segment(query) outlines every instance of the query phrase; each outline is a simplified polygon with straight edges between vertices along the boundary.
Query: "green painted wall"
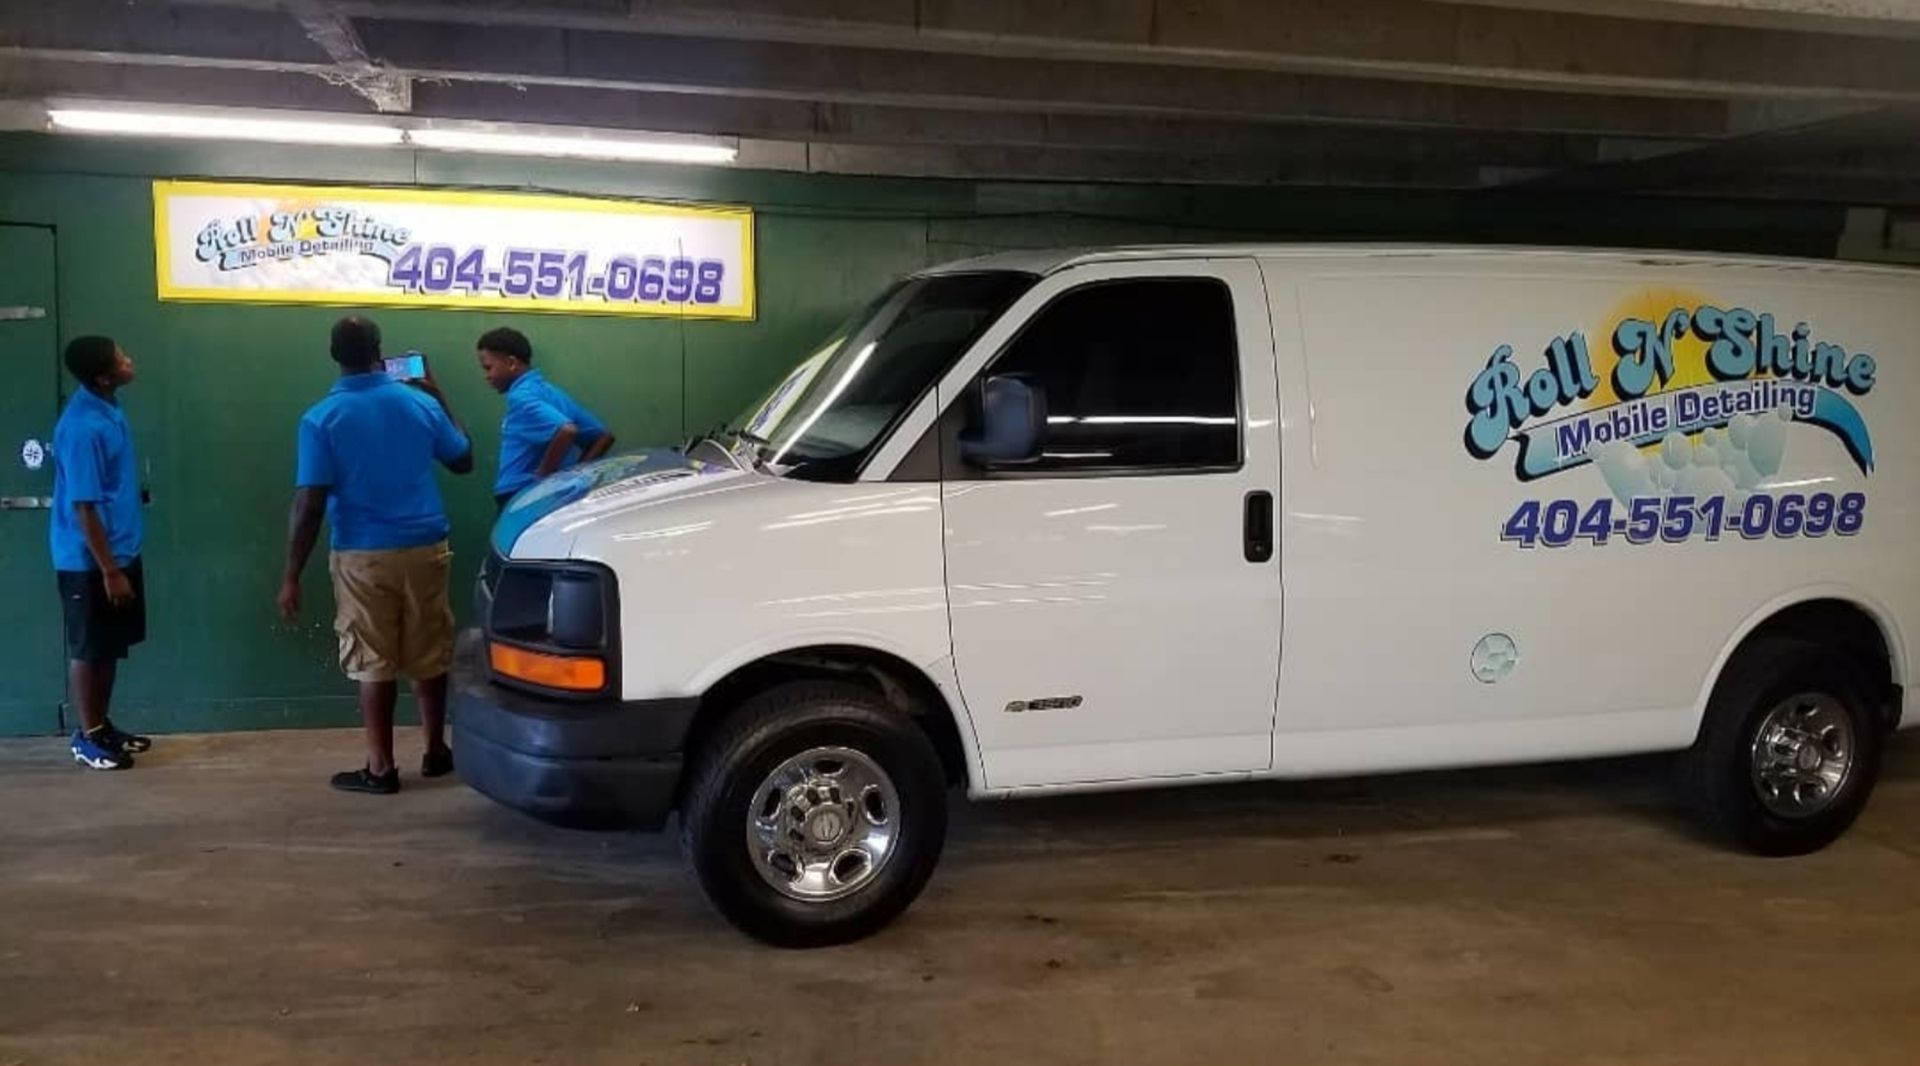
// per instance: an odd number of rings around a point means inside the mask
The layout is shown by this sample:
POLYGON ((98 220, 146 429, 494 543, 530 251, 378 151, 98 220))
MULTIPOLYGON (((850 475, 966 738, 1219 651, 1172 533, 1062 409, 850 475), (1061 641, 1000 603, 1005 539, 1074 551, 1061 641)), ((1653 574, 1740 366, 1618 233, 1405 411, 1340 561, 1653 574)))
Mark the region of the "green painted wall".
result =
MULTIPOLYGON (((272 613, 292 470, 295 421, 334 379, 324 340, 338 308, 162 304, 155 300, 149 181, 155 177, 237 177, 361 183, 482 186, 744 204, 757 208, 759 319, 749 324, 414 310, 378 311, 390 349, 417 347, 431 354, 456 409, 474 431, 483 469, 470 479, 445 478, 462 572, 478 562, 492 513, 488 490, 500 403, 469 362, 473 338, 495 324, 513 324, 532 336, 543 368, 605 416, 625 445, 668 442, 737 414, 849 309, 892 277, 932 262, 1003 248, 1195 239, 1331 238, 1579 243, 1831 255, 1844 218, 1840 208, 1295 189, 1201 189, 865 179, 660 167, 605 166, 383 152, 129 145, 22 134, 0 136, 0 222, 55 227, 60 339, 96 331, 115 335, 138 361, 140 378, 124 400, 152 478, 147 557, 152 635, 127 667, 117 703, 128 723, 158 731, 348 724, 355 720, 348 685, 336 673, 323 561, 309 567, 305 624, 283 626, 272 613)), ((0 640, 0 732, 51 732, 62 664, 13 651, 24 643, 0 640)), ((44 550, 0 567, 0 627, 58 625, 44 550)), ((5 352, 5 388, 47 388, 46 425, 0 427, 0 461, 12 462, 21 437, 50 432, 53 404, 46 354, 5 352)), ((11 513, 0 521, 41 523, 45 516, 11 513)))

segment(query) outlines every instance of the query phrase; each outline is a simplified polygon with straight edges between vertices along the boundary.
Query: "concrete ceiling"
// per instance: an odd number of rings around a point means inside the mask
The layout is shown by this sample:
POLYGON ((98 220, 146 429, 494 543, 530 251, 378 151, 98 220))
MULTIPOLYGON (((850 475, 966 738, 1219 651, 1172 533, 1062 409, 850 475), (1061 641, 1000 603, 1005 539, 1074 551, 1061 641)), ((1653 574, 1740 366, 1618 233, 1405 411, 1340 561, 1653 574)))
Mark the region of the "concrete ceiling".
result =
POLYGON ((373 112, 738 136, 742 165, 841 173, 1468 189, 1514 187, 1897 205, 1920 204, 1920 0, 1021 0, 470 0, 461 3, 346 0, 0 0, 0 98, 82 97, 373 112))

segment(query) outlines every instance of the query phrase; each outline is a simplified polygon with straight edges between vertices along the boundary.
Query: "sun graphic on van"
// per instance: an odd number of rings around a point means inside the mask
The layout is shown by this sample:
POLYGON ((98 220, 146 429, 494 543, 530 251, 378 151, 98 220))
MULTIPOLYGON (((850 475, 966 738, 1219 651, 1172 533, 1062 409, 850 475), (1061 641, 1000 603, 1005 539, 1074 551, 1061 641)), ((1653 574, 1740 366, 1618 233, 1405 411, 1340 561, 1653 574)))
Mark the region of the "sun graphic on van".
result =
MULTIPOLYGON (((1611 309, 1596 325, 1596 337, 1609 337, 1615 323, 1631 320, 1654 322, 1663 320, 1671 308, 1713 306, 1713 299, 1699 292, 1675 287, 1650 288, 1637 292, 1611 309)), ((1690 331, 1671 342, 1674 372, 1663 388, 1668 391, 1714 383, 1707 361, 1709 343, 1690 331)), ((1617 393, 1613 381, 1613 369, 1621 357, 1607 343, 1601 343, 1593 353, 1600 376, 1598 386, 1585 405, 1589 409, 1605 407, 1628 400, 1617 393)))

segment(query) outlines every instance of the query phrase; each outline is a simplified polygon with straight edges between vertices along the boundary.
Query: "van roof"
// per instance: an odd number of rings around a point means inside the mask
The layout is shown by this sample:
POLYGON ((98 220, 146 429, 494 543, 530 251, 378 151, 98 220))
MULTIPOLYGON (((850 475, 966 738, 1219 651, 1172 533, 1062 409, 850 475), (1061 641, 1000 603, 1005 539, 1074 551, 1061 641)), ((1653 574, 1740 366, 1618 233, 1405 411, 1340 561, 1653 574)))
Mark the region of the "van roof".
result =
POLYGON ((1737 265, 1891 276, 1909 279, 1920 278, 1920 272, 1905 266, 1818 259, 1630 249, 1562 248, 1533 246, 1341 243, 1260 244, 1244 243, 1042 249, 1004 252, 936 265, 920 273, 927 275, 988 271, 1011 271, 1042 275, 1085 264, 1143 259, 1169 259, 1214 257, 1310 259, 1315 258, 1426 258, 1469 257, 1574 259, 1595 262, 1622 262, 1640 266, 1718 266, 1737 265))

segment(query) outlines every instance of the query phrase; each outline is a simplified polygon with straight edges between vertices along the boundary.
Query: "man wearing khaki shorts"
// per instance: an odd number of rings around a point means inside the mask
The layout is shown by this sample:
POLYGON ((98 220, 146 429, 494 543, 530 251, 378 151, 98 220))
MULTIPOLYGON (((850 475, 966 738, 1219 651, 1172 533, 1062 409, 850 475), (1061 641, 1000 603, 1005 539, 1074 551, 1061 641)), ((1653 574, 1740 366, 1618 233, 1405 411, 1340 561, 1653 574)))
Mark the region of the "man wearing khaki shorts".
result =
POLYGON ((378 327, 363 317, 348 317, 333 326, 330 351, 342 375, 326 397, 306 412, 299 426, 297 487, 290 517, 288 552, 278 603, 282 618, 295 619, 300 611, 300 576, 316 543, 323 517, 330 523, 330 559, 341 667, 357 684, 368 753, 365 767, 333 775, 334 789, 389 795, 400 790, 392 737, 398 677, 409 677, 418 704, 425 741, 421 775, 436 778, 453 770, 452 754, 445 741, 447 682, 454 644, 454 620, 449 601, 449 525, 433 469, 436 461, 457 475, 473 470, 471 443, 431 376, 401 384, 385 374, 378 327))

